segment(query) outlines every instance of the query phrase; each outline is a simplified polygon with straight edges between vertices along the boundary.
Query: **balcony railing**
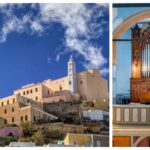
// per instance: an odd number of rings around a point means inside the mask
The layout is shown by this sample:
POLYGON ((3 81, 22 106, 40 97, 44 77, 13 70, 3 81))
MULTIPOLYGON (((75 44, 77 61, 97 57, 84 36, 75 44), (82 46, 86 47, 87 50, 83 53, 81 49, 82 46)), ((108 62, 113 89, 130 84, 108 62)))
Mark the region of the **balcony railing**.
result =
POLYGON ((143 124, 147 125, 150 125, 150 105, 138 104, 130 104, 128 105, 114 105, 113 108, 113 123, 116 124, 129 125, 127 124, 139 125, 137 124, 145 125, 143 124))

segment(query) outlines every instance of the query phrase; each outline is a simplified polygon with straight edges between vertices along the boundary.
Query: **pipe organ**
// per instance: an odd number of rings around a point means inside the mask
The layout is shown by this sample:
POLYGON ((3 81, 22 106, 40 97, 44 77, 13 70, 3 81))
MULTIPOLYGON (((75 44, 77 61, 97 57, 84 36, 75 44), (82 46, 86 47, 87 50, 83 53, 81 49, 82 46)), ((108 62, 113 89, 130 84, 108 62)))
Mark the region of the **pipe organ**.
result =
POLYGON ((130 92, 131 102, 138 103, 150 103, 150 24, 147 24, 145 29, 145 25, 143 23, 142 27, 140 27, 136 24, 131 30, 132 46, 132 56, 131 65, 132 69, 131 69, 130 88, 130 92))
POLYGON ((150 43, 146 43, 145 46, 146 47, 142 50, 141 54, 142 52, 142 78, 150 78, 150 43))

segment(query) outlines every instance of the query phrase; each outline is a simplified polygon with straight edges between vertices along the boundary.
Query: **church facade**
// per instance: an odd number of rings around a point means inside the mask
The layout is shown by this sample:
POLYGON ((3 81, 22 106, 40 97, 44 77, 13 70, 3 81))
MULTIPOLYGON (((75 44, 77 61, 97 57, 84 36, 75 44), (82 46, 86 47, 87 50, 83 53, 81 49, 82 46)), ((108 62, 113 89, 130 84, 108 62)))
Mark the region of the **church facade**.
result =
POLYGON ((71 56, 68 62, 68 75, 65 77, 58 79, 54 80, 50 79, 44 81, 40 83, 34 83, 24 86, 19 89, 15 90, 12 96, 7 97, 0 99, 0 117, 3 121, 2 122, 6 124, 6 123, 13 124, 20 124, 20 122, 25 121, 30 121, 34 123, 38 120, 41 120, 46 119, 46 121, 59 119, 57 117, 48 113, 43 110, 43 104, 50 103, 54 103, 74 101, 95 101, 93 100, 104 101, 102 100, 108 101, 108 85, 107 80, 106 80, 102 77, 101 76, 99 70, 95 69, 85 71, 77 73, 76 72, 76 65, 72 57, 71 56))

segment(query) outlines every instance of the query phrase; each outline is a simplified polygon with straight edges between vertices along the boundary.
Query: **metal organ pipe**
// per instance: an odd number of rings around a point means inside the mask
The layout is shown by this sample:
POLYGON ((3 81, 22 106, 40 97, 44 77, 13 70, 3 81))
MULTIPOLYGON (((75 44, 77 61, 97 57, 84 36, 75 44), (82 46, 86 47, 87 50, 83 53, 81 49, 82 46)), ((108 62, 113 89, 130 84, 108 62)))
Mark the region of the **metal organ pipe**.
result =
POLYGON ((149 54, 148 58, 149 62, 149 68, 148 73, 149 71, 149 78, 150 76, 150 43, 148 44, 149 46, 149 54))
POLYGON ((142 78, 143 76, 143 51, 141 51, 141 53, 142 61, 141 59, 142 63, 141 67, 142 69, 142 78))
POLYGON ((145 66, 144 65, 145 69, 145 79, 146 77, 147 65, 147 58, 146 57, 147 53, 146 49, 147 49, 145 45, 144 55, 145 53, 145 64, 144 62, 145 66))
POLYGON ((144 62, 145 60, 144 66, 145 64, 144 69, 145 67, 144 73, 145 71, 144 75, 145 73, 145 79, 146 77, 146 69, 147 71, 146 67, 147 63, 146 65, 146 44, 144 50, 145 59, 144 62))
POLYGON ((146 44, 146 79, 148 76, 148 44, 146 44))
POLYGON ((144 50, 142 50, 142 77, 144 77, 144 50))
POLYGON ((148 72, 147 70, 148 74, 148 79, 149 77, 149 43, 147 44, 148 46, 148 57, 147 55, 148 59, 148 72))
POLYGON ((144 77, 144 72, 143 74, 144 70, 144 50, 142 50, 142 77, 144 77))
POLYGON ((145 52, 145 78, 147 78, 147 45, 146 43, 144 54, 145 52))
POLYGON ((148 69, 149 64, 148 61, 149 63, 148 58, 148 51, 149 47, 148 46, 148 42, 147 44, 147 79, 149 77, 148 73, 149 67, 148 69))
POLYGON ((148 42, 147 44, 147 79, 148 77, 148 42))
POLYGON ((144 50, 142 52, 142 77, 145 78, 150 78, 150 44, 148 43, 146 43, 144 50))
POLYGON ((147 52, 148 50, 147 57, 147 76, 149 79, 149 44, 147 44, 147 52))
POLYGON ((150 77, 150 44, 148 42, 148 77, 150 77))
POLYGON ((144 77, 144 50, 142 50, 142 77, 144 77))
POLYGON ((146 78, 148 78, 148 44, 146 44, 146 78))
POLYGON ((142 62, 142 77, 145 78, 150 78, 150 43, 146 43, 144 49, 143 49, 141 54, 142 62))
POLYGON ((146 46, 145 44, 144 53, 144 76, 146 79, 146 46))
POLYGON ((145 45, 144 52, 144 67, 143 65, 144 69, 144 79, 146 76, 146 47, 145 45))
POLYGON ((143 54, 144 52, 144 61, 143 59, 144 63, 143 66, 144 64, 143 68, 144 66, 144 72, 143 70, 144 76, 145 79, 145 73, 146 67, 145 69, 146 64, 145 63, 145 52, 146 50, 145 49, 146 45, 144 48, 143 54))
POLYGON ((147 79, 148 77, 148 43, 147 45, 147 79))

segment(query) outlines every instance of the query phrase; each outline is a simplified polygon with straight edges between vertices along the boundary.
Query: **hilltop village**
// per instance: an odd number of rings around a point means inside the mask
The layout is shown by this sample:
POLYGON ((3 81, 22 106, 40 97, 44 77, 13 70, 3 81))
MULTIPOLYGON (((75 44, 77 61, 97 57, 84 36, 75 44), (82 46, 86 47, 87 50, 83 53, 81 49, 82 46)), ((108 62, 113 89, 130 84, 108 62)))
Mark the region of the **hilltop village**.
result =
POLYGON ((15 90, 12 95, 4 98, 0 98, 0 146, 96 146, 94 147, 103 146, 109 146, 109 106, 108 87, 108 83, 100 74, 99 70, 95 69, 85 71, 76 73, 76 65, 74 60, 72 56, 71 56, 68 62, 68 72, 67 76, 55 80, 49 79, 44 81, 40 83, 34 83, 24 86, 19 89, 15 90))

